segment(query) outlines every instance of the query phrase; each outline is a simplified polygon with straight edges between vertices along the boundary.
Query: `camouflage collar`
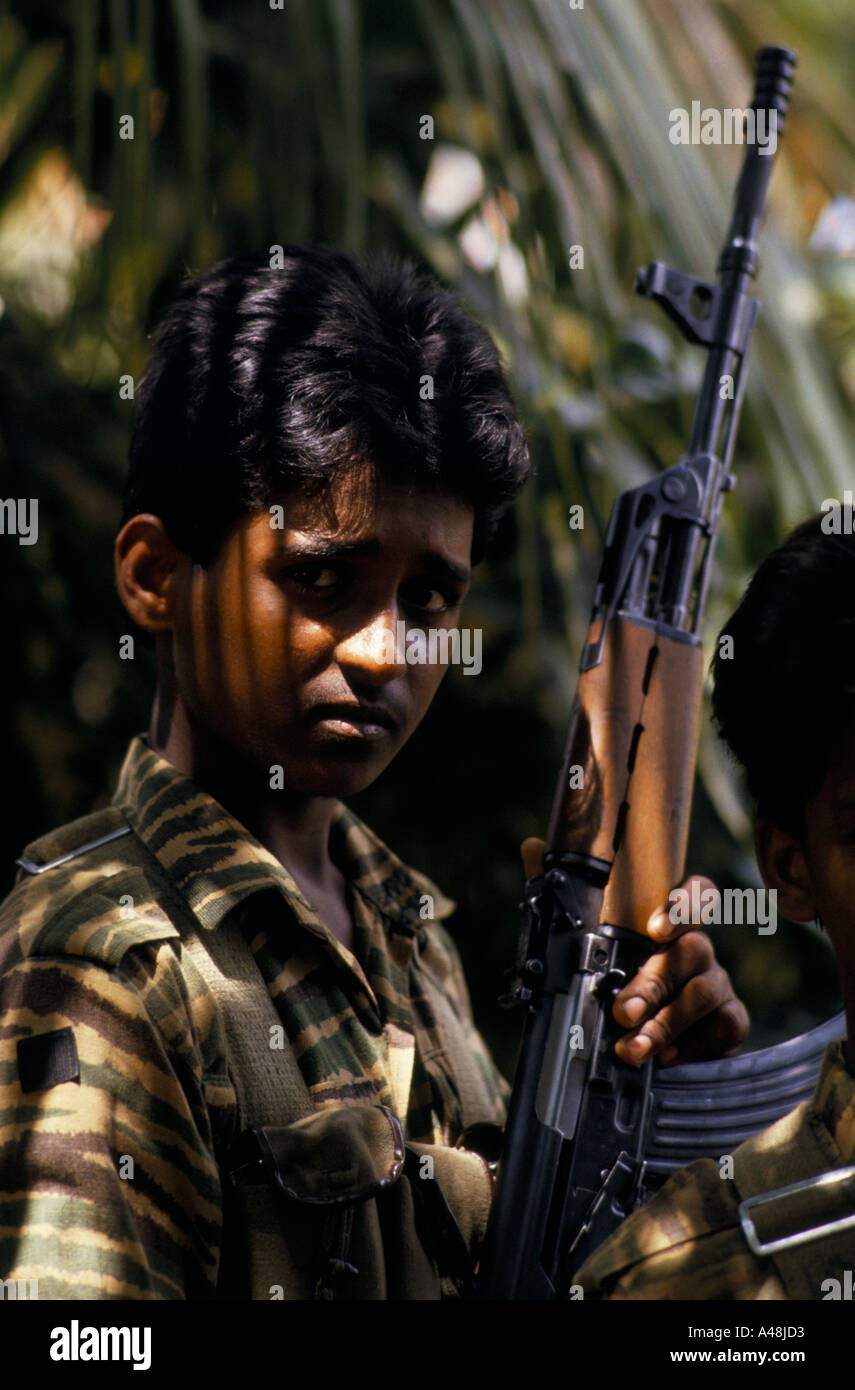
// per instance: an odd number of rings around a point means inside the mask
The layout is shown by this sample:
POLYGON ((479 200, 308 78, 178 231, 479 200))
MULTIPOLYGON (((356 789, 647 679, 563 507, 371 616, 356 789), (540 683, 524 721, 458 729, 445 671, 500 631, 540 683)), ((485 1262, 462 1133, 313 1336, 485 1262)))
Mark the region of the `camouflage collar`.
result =
MULTIPOLYGON (((183 895, 202 926, 213 930, 238 903, 257 891, 273 888, 283 894, 297 919, 313 932, 329 935, 287 869, 258 840, 204 790, 150 748, 143 734, 130 743, 112 801, 120 806, 137 834, 183 895)), ((427 877, 409 868, 341 802, 335 804, 330 835, 330 851, 350 884, 379 909, 391 929, 415 935, 423 924, 424 916, 439 920, 451 914, 455 905, 427 877), (424 895, 433 899, 428 911, 424 895)))

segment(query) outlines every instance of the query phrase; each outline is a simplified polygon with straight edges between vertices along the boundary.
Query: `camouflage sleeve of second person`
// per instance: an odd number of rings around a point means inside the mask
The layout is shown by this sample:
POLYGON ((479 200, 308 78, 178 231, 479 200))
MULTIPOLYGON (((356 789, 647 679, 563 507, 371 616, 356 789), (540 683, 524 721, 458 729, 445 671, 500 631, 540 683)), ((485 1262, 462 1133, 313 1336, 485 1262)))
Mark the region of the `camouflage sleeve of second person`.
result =
POLYGON ((625 1219, 610 1237, 594 1251, 573 1278, 582 1287, 585 1300, 680 1300, 783 1299, 787 1294, 769 1261, 756 1259, 747 1246, 739 1224, 737 1195, 733 1183, 723 1180, 717 1163, 706 1157, 677 1172, 649 1202, 625 1219))

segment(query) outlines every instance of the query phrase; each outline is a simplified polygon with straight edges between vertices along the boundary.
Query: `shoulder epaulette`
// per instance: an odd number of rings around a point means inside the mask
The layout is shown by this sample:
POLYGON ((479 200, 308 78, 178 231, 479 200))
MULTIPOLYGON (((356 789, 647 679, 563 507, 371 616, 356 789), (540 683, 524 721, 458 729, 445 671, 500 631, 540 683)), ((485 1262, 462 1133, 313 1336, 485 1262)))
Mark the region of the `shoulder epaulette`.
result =
POLYGON ((26 845, 21 855, 15 862, 28 875, 39 875, 124 835, 130 833, 131 828, 119 806, 109 805, 43 835, 26 845))
POLYGON ((118 806, 111 805, 59 828, 28 844, 17 862, 22 871, 15 888, 0 913, 0 931, 8 925, 16 932, 20 956, 72 955, 116 965, 131 947, 180 935, 161 903, 162 887, 152 873, 154 863, 118 806))
POLYGON ((14 861, 26 872, 32 875, 38 875, 65 863, 89 851, 130 833, 131 827, 126 825, 107 834, 83 844, 60 856, 44 863, 36 863, 22 856, 14 861))

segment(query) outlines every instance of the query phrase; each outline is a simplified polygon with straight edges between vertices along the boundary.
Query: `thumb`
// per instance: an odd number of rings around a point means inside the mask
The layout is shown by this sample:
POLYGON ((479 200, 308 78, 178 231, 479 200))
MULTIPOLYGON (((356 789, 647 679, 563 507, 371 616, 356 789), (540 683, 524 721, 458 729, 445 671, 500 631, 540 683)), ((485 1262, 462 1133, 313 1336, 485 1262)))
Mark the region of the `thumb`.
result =
POLYGON ((545 848, 545 841, 530 836, 522 842, 521 851, 526 878, 536 877, 543 871, 543 859, 545 848))

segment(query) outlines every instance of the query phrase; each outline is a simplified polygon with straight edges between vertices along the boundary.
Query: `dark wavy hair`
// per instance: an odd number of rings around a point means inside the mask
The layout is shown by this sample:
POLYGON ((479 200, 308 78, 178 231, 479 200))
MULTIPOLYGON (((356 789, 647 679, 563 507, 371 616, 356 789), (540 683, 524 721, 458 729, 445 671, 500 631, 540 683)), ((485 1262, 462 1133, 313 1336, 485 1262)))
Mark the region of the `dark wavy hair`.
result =
POLYGON ((842 738, 855 729, 855 536, 827 534, 822 529, 824 515, 816 515, 796 528, 757 569, 738 608, 721 632, 733 638, 733 657, 722 657, 720 641, 713 662, 713 716, 720 733, 746 771, 748 787, 756 801, 758 814, 800 838, 804 831, 804 807, 819 790, 842 738))
POLYGON ((174 545, 205 566, 211 563, 240 516, 268 507, 275 498, 306 484, 317 485, 342 465, 370 461, 385 479, 445 493, 474 507, 473 562, 481 557, 499 519, 529 475, 528 452, 497 350, 489 334, 466 314, 451 293, 421 276, 412 265, 383 256, 365 259, 319 247, 285 246, 283 268, 271 268, 267 253, 226 259, 199 277, 188 277, 153 336, 150 360, 137 388, 123 521, 142 511, 159 515, 174 545))

